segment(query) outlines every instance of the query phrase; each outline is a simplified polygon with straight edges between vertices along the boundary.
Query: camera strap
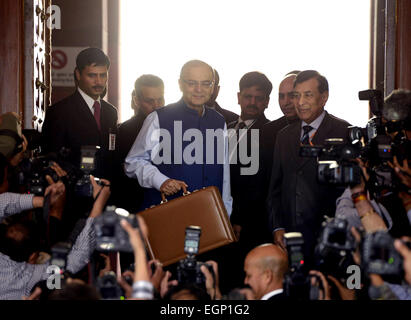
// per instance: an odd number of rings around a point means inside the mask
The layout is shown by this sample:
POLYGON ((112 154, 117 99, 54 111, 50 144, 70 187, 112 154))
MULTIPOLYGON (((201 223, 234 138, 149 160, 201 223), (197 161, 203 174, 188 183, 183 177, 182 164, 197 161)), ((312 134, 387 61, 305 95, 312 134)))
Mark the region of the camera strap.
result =
POLYGON ((50 242, 49 221, 50 202, 50 194, 49 194, 44 197, 43 212, 43 220, 46 226, 46 238, 48 243, 50 242))

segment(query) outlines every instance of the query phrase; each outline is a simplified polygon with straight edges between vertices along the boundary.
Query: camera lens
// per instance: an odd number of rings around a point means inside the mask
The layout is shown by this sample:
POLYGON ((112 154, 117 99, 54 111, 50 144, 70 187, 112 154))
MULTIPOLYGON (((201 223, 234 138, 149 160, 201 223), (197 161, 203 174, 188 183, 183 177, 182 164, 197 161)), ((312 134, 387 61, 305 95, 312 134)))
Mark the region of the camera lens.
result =
POLYGON ((115 226, 113 225, 103 225, 102 228, 102 236, 105 237, 114 237, 115 231, 115 226))

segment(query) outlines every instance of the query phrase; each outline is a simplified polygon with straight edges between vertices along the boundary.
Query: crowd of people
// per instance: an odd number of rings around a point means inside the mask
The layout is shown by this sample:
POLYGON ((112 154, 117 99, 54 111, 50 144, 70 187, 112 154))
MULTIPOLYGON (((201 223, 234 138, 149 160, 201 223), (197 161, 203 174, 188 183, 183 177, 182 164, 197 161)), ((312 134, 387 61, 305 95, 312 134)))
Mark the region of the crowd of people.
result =
POLYGON ((119 125, 115 107, 104 100, 110 64, 108 56, 98 48, 88 48, 78 54, 74 72, 76 88, 73 94, 48 108, 41 134, 21 129, 21 119, 14 113, 2 114, 0 120, 0 299, 81 300, 113 299, 166 300, 368 300, 373 299, 402 300, 411 299, 411 169, 409 165, 411 149, 411 90, 396 90, 384 99, 376 92, 370 91, 374 115, 366 129, 352 127, 349 123, 328 113, 325 109, 329 95, 329 85, 326 77, 314 70, 292 71, 285 75, 278 88, 278 102, 284 116, 271 122, 263 115, 269 104, 273 85, 263 72, 251 71, 240 78, 238 95, 239 115, 222 108, 217 102, 220 85, 219 72, 204 61, 190 60, 182 66, 178 81, 182 96, 180 101, 165 105, 163 80, 153 74, 142 75, 135 82, 131 100, 134 117, 119 125), (198 267, 190 281, 179 276, 181 265, 163 266, 159 260, 149 260, 143 240, 151 231, 137 212, 161 203, 161 193, 172 199, 181 196, 181 189, 196 190, 210 186, 218 188, 237 242, 199 255, 194 260, 198 267), (126 209, 137 221, 135 225, 122 218, 120 225, 128 236, 132 252, 96 251, 96 223, 111 206, 126 209), (54 275, 50 268, 58 265, 60 271, 54 275))

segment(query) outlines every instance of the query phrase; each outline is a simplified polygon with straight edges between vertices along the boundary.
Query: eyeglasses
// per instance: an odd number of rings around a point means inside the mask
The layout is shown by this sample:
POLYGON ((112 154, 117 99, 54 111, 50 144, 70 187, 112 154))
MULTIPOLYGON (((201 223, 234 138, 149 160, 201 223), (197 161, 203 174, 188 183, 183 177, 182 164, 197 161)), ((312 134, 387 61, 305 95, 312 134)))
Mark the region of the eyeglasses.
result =
POLYGON ((202 81, 200 82, 192 80, 186 80, 182 79, 183 82, 189 86, 187 87, 193 88, 199 86, 204 89, 206 89, 211 88, 214 82, 215 81, 202 81))

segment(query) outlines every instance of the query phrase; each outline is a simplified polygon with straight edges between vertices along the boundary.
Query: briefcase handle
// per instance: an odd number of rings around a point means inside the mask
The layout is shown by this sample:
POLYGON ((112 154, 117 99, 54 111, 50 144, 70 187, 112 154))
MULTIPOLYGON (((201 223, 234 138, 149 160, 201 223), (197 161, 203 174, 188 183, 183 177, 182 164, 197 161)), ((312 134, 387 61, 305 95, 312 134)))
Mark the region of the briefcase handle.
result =
MULTIPOLYGON (((162 192, 161 191, 161 195, 162 201, 161 200, 160 204, 166 203, 169 201, 166 198, 165 194, 162 192)), ((189 195, 190 193, 185 186, 182 186, 183 192, 183 196, 189 195)))

